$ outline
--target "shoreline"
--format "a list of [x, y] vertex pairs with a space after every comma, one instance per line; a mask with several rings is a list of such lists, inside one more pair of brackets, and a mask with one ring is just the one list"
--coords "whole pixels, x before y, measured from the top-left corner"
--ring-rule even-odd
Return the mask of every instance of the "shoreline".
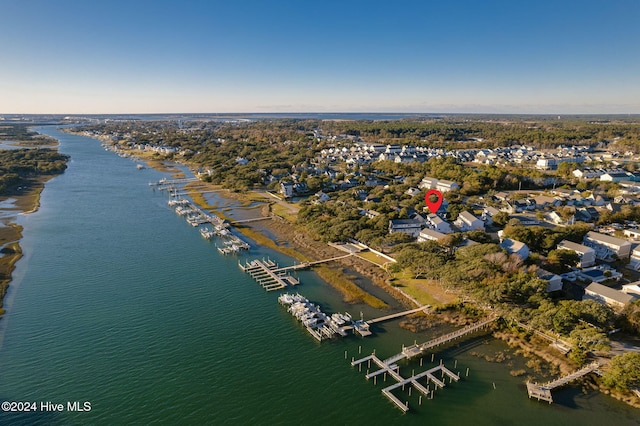
[[[185, 187], [188, 196], [202, 209], [216, 214], [229, 221], [235, 220], [224, 213], [229, 210], [246, 208], [253, 202], [263, 203], [260, 209], [260, 215], [264, 217], [271, 215], [279, 218], [271, 221], [257, 222], [261, 225], [233, 225], [238, 232], [254, 240], [257, 244], [265, 246], [301, 261], [310, 261], [333, 257], [325, 252], [336, 249], [326, 244], [313, 240], [308, 233], [282, 216], [294, 216], [290, 214], [273, 214], [273, 207], [278, 203], [274, 200], [269, 200], [266, 195], [255, 190], [245, 193], [234, 193], [217, 185], [198, 181]], [[574, 371], [578, 368], [565, 357], [555, 353], [542, 342], [533, 342], [516, 332], [505, 330], [493, 332], [492, 337], [503, 341], [513, 347], [517, 347], [516, 352], [534, 365], [543, 363], [549, 366], [549, 370], [556, 370], [564, 374]], [[338, 267], [325, 265], [313, 269], [326, 283], [340, 292], [348, 303], [364, 302], [358, 299], [349, 302], [348, 297], [332, 277], [322, 274], [319, 269], [335, 272], [345, 280], [349, 280], [344, 272], [344, 268], [354, 267], [353, 260], [363, 264], [367, 268], [354, 268], [358, 274], [370, 280], [373, 284], [382, 289], [393, 299], [402, 306], [411, 306], [405, 295], [397, 291], [392, 284], [392, 277], [383, 277], [379, 268], [361, 259], [351, 257], [338, 261]], [[640, 400], [626, 394], [603, 388], [592, 378], [583, 378], [578, 383], [583, 387], [589, 384], [590, 389], [599, 391], [633, 407], [640, 408]], [[170, 173], [183, 173], [166, 161], [135, 155], [132, 156], [139, 161], [145, 161], [150, 168]], [[214, 192], [223, 200], [239, 202], [240, 207], [210, 206], [203, 192]], [[415, 314], [413, 318], [420, 318], [423, 314]], [[282, 226], [272, 225], [278, 223]]]
[[[271, 204], [266, 199], [258, 201], [265, 203], [260, 208], [260, 215], [264, 217], [273, 216], [271, 221], [260, 222], [260, 225], [234, 225], [235, 230], [259, 244], [300, 261], [314, 261], [337, 256], [344, 253], [323, 243], [319, 243], [312, 240], [301, 230], [296, 225], [277, 215], [271, 215]], [[376, 309], [388, 309], [389, 305], [352, 282], [344, 271], [345, 267], [351, 269], [359, 275], [386, 291], [394, 300], [400, 304], [409, 306], [406, 301], [400, 300], [391, 293], [392, 287], [388, 290], [381, 285], [379, 277], [365, 271], [367, 267], [376, 268], [361, 259], [353, 258], [348, 258], [335, 261], [333, 265], [322, 265], [316, 266], [312, 269], [322, 280], [341, 293], [346, 304], [364, 303]], [[202, 182], [185, 185], [188, 196], [192, 198], [193, 202], [204, 210], [214, 213], [223, 219], [230, 221], [235, 220], [225, 214], [219, 207], [210, 205], [203, 196], [203, 192], [215, 191], [216, 195], [222, 199], [245, 203], [255, 202], [253, 195], [235, 194], [216, 186]], [[278, 243], [285, 241], [286, 245]]]
[[[12, 217], [3, 220], [2, 226], [0, 226], [0, 243], [2, 254], [0, 258], [0, 320], [6, 312], [4, 305], [4, 298], [8, 291], [13, 278], [12, 274], [15, 269], [15, 265], [23, 256], [22, 249], [20, 245], [23, 227], [14, 222]], [[0, 202], [13, 199], [12, 207], [1, 209], [14, 212], [16, 217], [21, 214], [28, 214], [36, 212], [40, 207], [40, 197], [41, 193], [44, 189], [46, 183], [57, 175], [41, 175], [34, 179], [30, 184], [28, 189], [25, 193], [17, 195], [12, 194], [8, 195], [0, 196]]]

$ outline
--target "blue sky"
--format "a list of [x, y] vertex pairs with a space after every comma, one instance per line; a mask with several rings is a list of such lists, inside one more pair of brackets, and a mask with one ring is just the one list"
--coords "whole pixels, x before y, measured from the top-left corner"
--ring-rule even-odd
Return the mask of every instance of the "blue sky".
[[445, 1], [275, 0], [271, 1], [165, 0], [0, 0], [0, 113], [64, 113], [261, 112], [433, 112], [564, 113], [640, 113], [640, 0], [539, 0], [531, 1], [451, 0]]

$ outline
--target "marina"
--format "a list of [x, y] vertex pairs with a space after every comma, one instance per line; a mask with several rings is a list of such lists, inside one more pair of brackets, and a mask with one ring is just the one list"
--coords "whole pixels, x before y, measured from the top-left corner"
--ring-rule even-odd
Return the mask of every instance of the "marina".
[[217, 237], [221, 240], [222, 246], [216, 246], [218, 252], [224, 255], [236, 254], [242, 250], [250, 250], [250, 244], [231, 232], [231, 226], [218, 216], [204, 211], [192, 203], [189, 199], [181, 198], [180, 193], [174, 185], [189, 182], [196, 180], [194, 177], [187, 179], [176, 179], [172, 180], [162, 179], [156, 182], [150, 182], [149, 185], [154, 188], [157, 187], [161, 190], [169, 189], [170, 198], [167, 203], [179, 216], [184, 217], [189, 224], [194, 227], [198, 227], [199, 231], [203, 238], [211, 240]]
[[284, 293], [278, 297], [278, 302], [282, 305], [286, 307], [288, 312], [297, 319], [302, 322], [308, 332], [318, 341], [339, 336], [346, 337], [349, 331], [355, 330], [355, 324], [359, 321], [354, 321], [349, 313], [336, 313], [329, 315], [324, 313], [318, 305], [312, 303], [307, 299], [299, 294], [291, 295], [293, 294]]

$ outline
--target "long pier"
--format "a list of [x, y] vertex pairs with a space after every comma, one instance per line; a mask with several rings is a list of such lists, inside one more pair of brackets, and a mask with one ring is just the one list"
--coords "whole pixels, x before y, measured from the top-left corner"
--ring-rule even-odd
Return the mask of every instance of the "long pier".
[[403, 348], [402, 352], [386, 360], [385, 363], [393, 363], [405, 358], [409, 359], [419, 355], [425, 351], [434, 347], [445, 344], [449, 342], [486, 327], [497, 319], [497, 317], [493, 317], [465, 327], [456, 331], [449, 333], [421, 344], [416, 344], [409, 346]]
[[410, 310], [392, 314], [385, 316], [365, 321], [369, 324], [386, 321], [389, 320], [422, 311], [426, 313], [430, 306], [431, 305], [426, 305], [428, 306], [424, 306]]
[[317, 261], [307, 262], [303, 262], [292, 266], [279, 268], [274, 270], [274, 272], [282, 272], [286, 271], [293, 270], [305, 269], [317, 264], [325, 263], [345, 258], [352, 256], [351, 252], [350, 254], [338, 256], [330, 258]]
[[543, 400], [549, 402], [550, 405], [553, 401], [551, 393], [552, 389], [557, 388], [597, 370], [600, 366], [598, 362], [594, 362], [579, 370], [542, 385], [527, 382], [527, 389], [529, 398], [533, 397], [539, 400]]
[[[383, 394], [400, 409], [404, 412], [409, 411], [408, 401], [404, 403], [391, 392], [400, 387], [404, 390], [405, 385], [412, 386], [424, 395], [433, 397], [433, 393], [436, 388], [445, 388], [444, 375], [448, 376], [451, 382], [458, 381], [460, 377], [441, 364], [426, 371], [404, 378], [399, 371], [399, 367], [395, 364], [380, 360], [374, 353], [368, 356], [351, 362], [352, 367], [367, 362], [369, 366], [372, 360], [380, 369], [370, 373], [368, 371], [365, 377], [368, 380], [383, 374], [385, 382], [387, 374], [397, 382], [382, 389]], [[436, 372], [441, 372], [442, 381], [435, 376]], [[426, 378], [426, 387], [418, 380]], [[433, 383], [433, 390], [431, 390], [429, 382]]]
[[266, 216], [262, 217], [253, 218], [238, 220], [230, 221], [229, 223], [233, 225], [234, 224], [238, 224], [254, 222], [273, 219], [273, 216]]

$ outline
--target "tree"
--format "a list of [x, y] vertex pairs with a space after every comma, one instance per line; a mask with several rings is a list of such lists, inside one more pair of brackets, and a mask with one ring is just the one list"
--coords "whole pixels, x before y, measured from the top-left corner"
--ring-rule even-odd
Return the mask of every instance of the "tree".
[[574, 251], [563, 249], [554, 249], [549, 252], [547, 257], [547, 261], [553, 266], [555, 270], [554, 272], [565, 272], [566, 270], [576, 266], [580, 262], [580, 258], [578, 254]]
[[604, 386], [611, 388], [615, 388], [622, 391], [626, 391], [632, 388], [636, 388], [640, 387], [640, 353], [634, 352], [629, 352], [622, 355], [616, 356], [612, 358], [607, 369], [602, 376], [602, 382]]
[[504, 227], [509, 222], [510, 216], [507, 212], [500, 212], [491, 217], [493, 218], [492, 219], [493, 223], [501, 227]]

